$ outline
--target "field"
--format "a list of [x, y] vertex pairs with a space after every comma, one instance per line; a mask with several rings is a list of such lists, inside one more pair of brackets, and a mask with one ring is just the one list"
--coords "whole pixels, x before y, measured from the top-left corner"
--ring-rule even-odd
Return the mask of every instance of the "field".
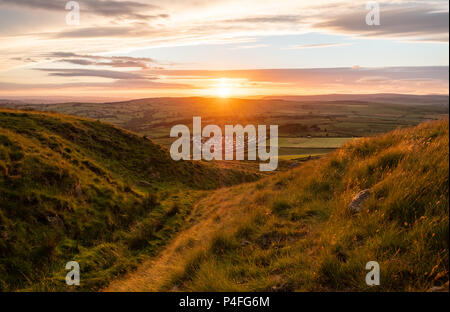
[[203, 126], [209, 124], [223, 125], [248, 124], [275, 124], [279, 126], [279, 153], [281, 159], [301, 158], [326, 154], [337, 148], [352, 138], [371, 136], [393, 130], [397, 128], [415, 125], [425, 121], [438, 119], [448, 115], [448, 97], [420, 96], [397, 97], [393, 96], [375, 97], [366, 96], [372, 101], [360, 99], [350, 101], [334, 100], [330, 96], [327, 101], [305, 100], [301, 98], [247, 100], [249, 99], [183, 98], [155, 98], [112, 103], [81, 103], [37, 104], [5, 103], [1, 105], [14, 108], [43, 110], [92, 118], [108, 122], [143, 135], [168, 148], [174, 140], [169, 135], [171, 127], [177, 124], [185, 124], [191, 128], [193, 115], [202, 117]]

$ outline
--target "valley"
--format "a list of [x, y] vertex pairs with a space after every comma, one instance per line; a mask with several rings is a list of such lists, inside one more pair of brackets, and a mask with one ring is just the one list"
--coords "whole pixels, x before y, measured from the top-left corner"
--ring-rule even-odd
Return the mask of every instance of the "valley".
[[279, 125], [279, 154], [282, 159], [299, 159], [326, 154], [352, 138], [371, 136], [393, 130], [398, 127], [412, 126], [424, 121], [438, 119], [447, 116], [449, 110], [448, 97], [442, 96], [429, 96], [371, 95], [344, 98], [330, 95], [319, 97], [298, 97], [283, 99], [283, 97], [256, 100], [252, 99], [210, 98], [156, 98], [107, 103], [72, 103], [48, 104], [2, 103], [0, 106], [23, 109], [41, 110], [80, 116], [104, 121], [146, 136], [169, 149], [175, 139], [170, 137], [170, 129], [178, 124], [188, 125], [192, 131], [192, 117], [201, 116], [203, 123], [219, 125], [224, 133], [224, 125], [228, 124]]
[[[388, 271], [382, 271], [383, 290], [425, 290], [435, 285], [449, 285], [444, 273], [448, 262], [448, 103], [387, 104], [360, 102], [293, 102], [281, 100], [187, 99], [147, 99], [120, 103], [4, 104], [0, 112], [0, 289], [5, 290], [73, 291], [64, 282], [66, 261], [75, 260], [82, 264], [82, 283], [78, 291], [267, 291], [368, 290], [363, 278], [365, 262], [375, 259]], [[279, 122], [280, 165], [275, 173], [260, 172], [256, 161], [172, 161], [168, 151], [173, 140], [168, 135], [173, 125], [184, 123], [189, 126], [193, 116], [200, 114], [206, 122], [223, 126], [229, 122], [245, 124], [269, 124]], [[372, 195], [362, 211], [355, 216], [346, 210], [351, 198], [363, 189], [370, 189]], [[416, 260], [424, 256], [430, 261]]]

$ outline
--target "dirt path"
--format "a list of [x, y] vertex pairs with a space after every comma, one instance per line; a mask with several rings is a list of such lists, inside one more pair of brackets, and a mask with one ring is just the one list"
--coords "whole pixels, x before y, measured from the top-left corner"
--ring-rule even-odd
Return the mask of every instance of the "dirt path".
[[162, 286], [166, 285], [170, 280], [173, 273], [181, 269], [184, 261], [192, 248], [206, 245], [214, 232], [223, 228], [229, 228], [233, 226], [233, 223], [239, 220], [239, 216], [246, 213], [246, 209], [241, 209], [241, 203], [245, 202], [245, 196], [239, 191], [241, 186], [237, 186], [229, 188], [221, 189], [215, 191], [209, 196], [201, 200], [194, 208], [191, 215], [192, 226], [178, 234], [157, 257], [142, 264], [137, 270], [111, 282], [103, 291], [110, 292], [117, 292], [160, 291]]

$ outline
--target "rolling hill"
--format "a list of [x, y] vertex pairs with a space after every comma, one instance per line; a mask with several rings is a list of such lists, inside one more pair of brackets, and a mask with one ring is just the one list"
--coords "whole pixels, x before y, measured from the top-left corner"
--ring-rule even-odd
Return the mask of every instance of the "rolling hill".
[[189, 213], [192, 202], [206, 190], [257, 179], [256, 174], [240, 170], [220, 168], [211, 163], [199, 162], [176, 162], [171, 159], [167, 150], [146, 138], [99, 121], [57, 114], [30, 112], [2, 109], [0, 113], [0, 290], [14, 290], [28, 288], [58, 290], [64, 285], [65, 263], [77, 259], [83, 264], [84, 280], [84, 289], [94, 289], [106, 283], [111, 277], [136, 265], [142, 255], [153, 253], [168, 240], [170, 236], [182, 226], [185, 215]]
[[334, 95], [257, 99], [187, 97], [181, 98], [150, 98], [108, 103], [65, 103], [43, 104], [17, 103], [0, 103], [0, 107], [41, 110], [98, 119], [146, 136], [165, 147], [170, 147], [174, 139], [169, 136], [171, 127], [178, 124], [184, 124], [191, 128], [193, 116], [201, 116], [204, 124], [217, 124], [223, 128], [225, 124], [252, 124], [279, 125], [279, 136], [291, 142], [297, 140], [305, 143], [304, 138], [310, 138], [318, 143], [312, 148], [305, 144], [285, 144], [285, 140], [280, 140], [279, 153], [287, 159], [294, 159], [327, 154], [340, 144], [334, 144], [330, 150], [325, 142], [330, 139], [340, 142], [347, 138], [372, 136], [394, 130], [399, 126], [413, 126], [422, 122], [444, 118], [448, 115], [448, 96], [426, 96], [375, 94], [373, 95]]
[[[204, 162], [173, 162], [165, 149], [147, 138], [99, 121], [59, 114], [2, 109], [0, 113], [0, 290], [71, 291], [75, 290], [168, 291], [304, 291], [427, 290], [433, 286], [448, 287], [448, 221], [449, 127], [448, 120], [435, 121], [369, 138], [353, 139], [329, 155], [302, 163], [298, 168], [261, 178], [252, 171], [245, 171], [245, 163], [230, 167]], [[82, 284], [75, 289], [65, 285], [65, 263], [74, 260], [81, 264]], [[382, 284], [374, 289], [365, 284], [365, 264], [369, 261], [380, 262]], [[357, 213], [348, 208], [354, 196], [363, 190], [370, 190], [370, 195]]]
[[[449, 239], [449, 120], [424, 123], [416, 127], [396, 130], [376, 137], [353, 140], [324, 158], [307, 162], [298, 168], [248, 184], [239, 185], [215, 192], [199, 201], [194, 207], [195, 225], [177, 235], [158, 257], [145, 263], [135, 272], [112, 282], [105, 291], [425, 291], [433, 287], [442, 287], [448, 291]], [[380, 263], [381, 286], [370, 287], [365, 284], [366, 264], [369, 260]], [[354, 196], [363, 190], [369, 190], [370, 197], [359, 206], [359, 212], [352, 211], [349, 206]]]

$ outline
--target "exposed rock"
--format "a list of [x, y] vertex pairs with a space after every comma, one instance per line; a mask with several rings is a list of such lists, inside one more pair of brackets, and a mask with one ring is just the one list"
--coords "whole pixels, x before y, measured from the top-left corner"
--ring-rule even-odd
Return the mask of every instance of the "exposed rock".
[[53, 216], [47, 216], [47, 221], [52, 225], [59, 227], [64, 227], [64, 223], [62, 219], [57, 215]]
[[449, 292], [449, 291], [448, 287], [436, 286], [434, 286], [427, 291], [428, 292]]
[[0, 231], [0, 237], [4, 239], [4, 241], [9, 241], [10, 239], [10, 238], [9, 234], [5, 231]]
[[361, 209], [362, 204], [370, 197], [371, 193], [370, 189], [367, 189], [360, 191], [352, 200], [348, 207], [349, 208], [351, 212], [359, 212]]
[[283, 275], [272, 275], [270, 279], [273, 284], [274, 282], [274, 284], [270, 289], [270, 291], [275, 292], [291, 292], [294, 290], [293, 286], [289, 283]]
[[143, 181], [139, 181], [139, 184], [142, 186], [146, 186], [151, 187], [152, 185], [152, 184], [146, 181], [142, 180]]
[[83, 193], [81, 184], [77, 181], [77, 182], [74, 187], [73, 190], [73, 195], [76, 197], [78, 197], [82, 195]]

